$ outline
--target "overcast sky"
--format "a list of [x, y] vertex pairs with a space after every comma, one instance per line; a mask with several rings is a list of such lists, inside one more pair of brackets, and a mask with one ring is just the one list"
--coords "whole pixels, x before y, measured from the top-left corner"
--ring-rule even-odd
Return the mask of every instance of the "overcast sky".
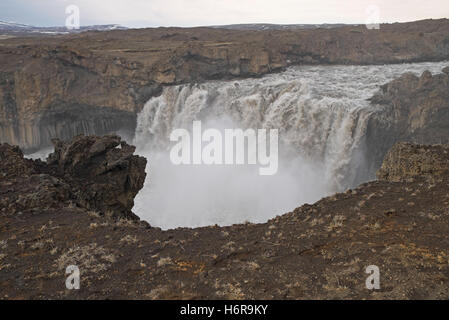
[[179, 26], [191, 26], [245, 23], [275, 23], [284, 24], [307, 23], [365, 23], [373, 11], [367, 8], [375, 5], [381, 22], [398, 22], [411, 21], [429, 18], [449, 18], [449, 0], [271, 0], [120, 0], [0, 0], [0, 20], [16, 22], [40, 26], [51, 26], [64, 25], [66, 18], [65, 9], [68, 5], [75, 4], [80, 8], [80, 25], [105, 24], [116, 23], [130, 27]]

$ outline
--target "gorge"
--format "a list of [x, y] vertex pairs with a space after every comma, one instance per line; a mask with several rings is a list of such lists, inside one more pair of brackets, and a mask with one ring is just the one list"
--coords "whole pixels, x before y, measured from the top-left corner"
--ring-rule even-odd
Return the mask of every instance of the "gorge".
[[[175, 86], [165, 88], [160, 96], [149, 100], [137, 118], [137, 127], [133, 144], [137, 145], [137, 152], [148, 159], [149, 181], [136, 198], [135, 212], [142, 218], [159, 227], [168, 228], [183, 226], [193, 227], [217, 224], [226, 225], [245, 222], [262, 222], [276, 215], [293, 209], [303, 203], [311, 203], [327, 195], [344, 190], [373, 179], [380, 164], [374, 154], [384, 155], [399, 137], [392, 133], [388, 142], [384, 137], [387, 133], [385, 126], [396, 127], [395, 119], [388, 115], [391, 108], [375, 103], [372, 98], [383, 84], [407, 72], [420, 76], [425, 70], [445, 77], [441, 71], [448, 62], [377, 66], [313, 66], [291, 67], [287, 71], [254, 79], [226, 81], [217, 81]], [[172, 131], [181, 127], [192, 132], [192, 121], [200, 120], [210, 128], [279, 129], [279, 172], [271, 177], [259, 177], [255, 166], [174, 166], [168, 156], [171, 145], [169, 138]], [[374, 126], [377, 121], [383, 124]], [[444, 88], [440, 93], [445, 94]]]
[[[368, 30], [363, 26], [305, 30], [231, 30], [204, 28], [165, 28], [82, 33], [70, 35], [15, 37], [0, 40], [0, 298], [7, 299], [408, 299], [449, 298], [449, 157], [449, 21], [445, 19], [381, 25], [380, 30]], [[274, 176], [262, 176], [255, 165], [223, 166], [174, 166], [169, 158], [172, 130], [184, 129], [191, 133], [193, 121], [201, 121], [203, 128], [224, 132], [228, 129], [279, 129], [279, 169]], [[82, 271], [82, 290], [71, 291], [64, 288], [66, 266], [77, 265]], [[377, 265], [382, 273], [382, 289], [372, 291], [365, 289], [366, 266]]]

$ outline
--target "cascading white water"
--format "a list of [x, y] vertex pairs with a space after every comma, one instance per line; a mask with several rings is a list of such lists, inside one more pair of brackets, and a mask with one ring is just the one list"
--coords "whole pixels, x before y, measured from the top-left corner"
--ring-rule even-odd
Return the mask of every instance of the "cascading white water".
[[[368, 120], [374, 109], [367, 100], [383, 84], [406, 72], [420, 73], [426, 70], [437, 73], [448, 63], [420, 63], [382, 66], [311, 66], [290, 68], [286, 72], [266, 76], [262, 78], [231, 81], [218, 81], [169, 87], [165, 88], [161, 96], [150, 99], [139, 115], [134, 143], [138, 152], [149, 159], [147, 182], [136, 198], [134, 211], [154, 226], [165, 228], [202, 226], [214, 224], [227, 225], [246, 221], [261, 222], [278, 214], [284, 213], [306, 202], [312, 202], [330, 193], [342, 190], [355, 184], [357, 172], [364, 167], [363, 150], [363, 140]], [[169, 137], [172, 130], [178, 128], [191, 129], [193, 120], [200, 120], [208, 126], [220, 129], [235, 127], [278, 129], [280, 142], [280, 158], [278, 174], [268, 177], [258, 176], [256, 170], [250, 166], [173, 166], [168, 157]]]

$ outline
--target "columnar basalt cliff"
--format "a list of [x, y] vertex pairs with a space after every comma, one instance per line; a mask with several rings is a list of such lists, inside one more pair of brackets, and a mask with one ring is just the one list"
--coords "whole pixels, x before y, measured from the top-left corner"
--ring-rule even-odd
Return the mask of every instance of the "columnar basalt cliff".
[[[449, 299], [449, 193], [447, 146], [418, 146], [400, 143], [389, 153], [379, 174], [380, 180], [364, 184], [355, 189], [323, 199], [311, 205], [305, 205], [265, 223], [163, 231], [123, 215], [121, 208], [115, 216], [106, 213], [130, 202], [130, 197], [142, 186], [144, 159], [130, 155], [133, 148], [124, 144], [118, 149], [118, 137], [78, 137], [74, 141], [65, 143], [56, 142], [56, 151], [46, 163], [24, 159], [19, 149], [5, 144], [0, 145], [0, 299], [49, 299], [122, 299], [126, 298], [153, 299], [295, 299]], [[81, 272], [81, 290], [67, 290], [65, 286], [65, 268], [70, 265], [77, 265]], [[378, 265], [381, 275], [381, 290], [368, 290], [365, 285], [367, 275], [365, 271], [368, 265]], [[103, 183], [102, 174], [108, 178], [110, 185]], [[130, 196], [125, 203], [120, 199], [121, 195]], [[136, 164], [136, 174], [132, 173], [132, 163]]]
[[349, 26], [331, 29], [246, 31], [209, 28], [166, 28], [135, 30], [120, 30], [108, 32], [89, 32], [67, 36], [12, 38], [0, 41], [0, 141], [16, 144], [28, 151], [50, 145], [51, 138], [69, 139], [79, 133], [92, 134], [125, 131], [124, 135], [133, 134], [135, 126], [135, 115], [149, 98], [159, 93], [161, 86], [215, 79], [226, 79], [238, 77], [252, 77], [281, 70], [288, 66], [298, 64], [370, 64], [449, 60], [449, 20], [442, 19], [396, 24], [381, 25], [380, 30], [369, 30], [364, 26]]

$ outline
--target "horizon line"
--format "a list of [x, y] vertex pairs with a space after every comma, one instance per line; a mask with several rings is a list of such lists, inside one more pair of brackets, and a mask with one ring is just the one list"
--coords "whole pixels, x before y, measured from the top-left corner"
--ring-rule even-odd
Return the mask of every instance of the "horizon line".
[[[365, 25], [367, 22], [359, 23], [337, 22], [302, 23], [284, 23], [262, 22], [241, 22], [237, 23], [223, 24], [199, 25], [189, 26], [175, 25], [171, 25], [167, 26], [163, 25], [153, 26], [149, 25], [140, 27], [141, 26], [134, 26], [118, 23], [99, 23], [79, 25], [81, 29], [82, 28], [96, 26], [100, 26], [113, 25], [123, 27], [129, 29], [137, 29], [160, 28], [212, 28], [232, 26], [257, 25], [289, 26], [306, 25], [306, 26], [319, 25], [341, 25], [354, 26]], [[62, 28], [66, 25], [45, 25], [47, 26], [28, 24], [26, 23], [8, 20], [4, 20], [0, 17], [0, 22], [25, 26], [29, 27], [40, 28]], [[448, 17], [443, 17], [441, 18], [427, 18], [415, 20], [407, 21], [380, 21], [379, 24], [411, 23], [429, 20], [445, 20], [449, 19]]]

